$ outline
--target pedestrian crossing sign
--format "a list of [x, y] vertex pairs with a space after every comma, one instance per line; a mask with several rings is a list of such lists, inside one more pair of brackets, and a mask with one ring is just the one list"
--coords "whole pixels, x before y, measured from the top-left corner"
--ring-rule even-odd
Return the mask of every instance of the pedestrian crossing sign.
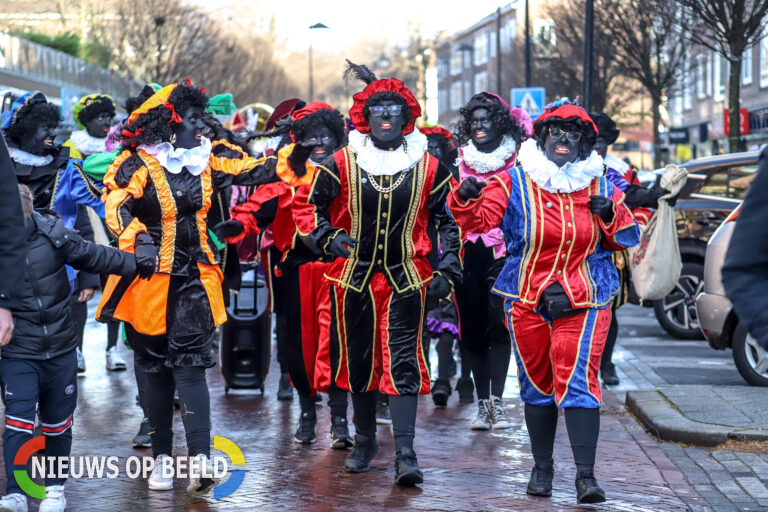
[[545, 88], [541, 87], [534, 87], [532, 88], [513, 88], [510, 90], [511, 106], [519, 106], [525, 110], [530, 116], [533, 121], [543, 113], [543, 109], [545, 102]]

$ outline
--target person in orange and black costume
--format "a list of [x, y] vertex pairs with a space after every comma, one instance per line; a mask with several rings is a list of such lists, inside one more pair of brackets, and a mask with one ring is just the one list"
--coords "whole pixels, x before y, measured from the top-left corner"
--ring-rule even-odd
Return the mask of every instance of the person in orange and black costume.
[[[274, 291], [280, 294], [274, 298], [281, 306], [277, 321], [277, 331], [284, 334], [286, 366], [291, 380], [299, 395], [301, 415], [294, 439], [297, 443], [310, 444], [315, 442], [315, 428], [317, 420], [315, 409], [315, 368], [317, 356], [320, 351], [320, 364], [326, 365], [328, 350], [327, 333], [321, 333], [317, 313], [320, 301], [327, 300], [327, 284], [323, 278], [329, 263], [317, 260], [320, 254], [307, 246], [298, 238], [291, 208], [297, 189], [312, 184], [316, 164], [347, 144], [344, 118], [327, 103], [313, 102], [291, 114], [290, 135], [295, 144], [286, 145], [278, 151], [277, 180], [259, 187], [246, 202], [232, 208], [232, 220], [215, 225], [214, 232], [223, 237], [230, 243], [236, 243], [247, 236], [261, 233], [270, 225], [274, 236], [275, 249], [283, 255], [277, 263]], [[347, 392], [331, 382], [320, 385], [328, 391], [328, 404], [331, 409], [331, 447], [341, 449], [351, 446], [347, 418]], [[291, 160], [305, 161], [308, 153], [312, 165], [291, 167]]]
[[[300, 189], [293, 204], [298, 230], [308, 243], [330, 257], [338, 257], [324, 274], [330, 283], [330, 366], [327, 370], [340, 388], [351, 390], [356, 431], [354, 449], [345, 462], [346, 472], [367, 472], [378, 447], [376, 439], [376, 389], [388, 395], [396, 448], [395, 482], [405, 486], [424, 481], [413, 447], [418, 394], [430, 393], [430, 381], [421, 339], [425, 296], [446, 297], [460, 276], [460, 241], [458, 229], [444, 206], [452, 174], [427, 152], [427, 139], [413, 127], [422, 110], [413, 94], [396, 78], [378, 80], [367, 68], [350, 63], [346, 74], [363, 80], [367, 85], [363, 91], [354, 95], [349, 115], [356, 129], [348, 134], [349, 144], [319, 164], [311, 186]], [[443, 246], [443, 257], [434, 271], [427, 259], [432, 247], [426, 232], [429, 223], [435, 224]]]
[[[255, 185], [268, 181], [274, 173], [274, 159], [255, 160], [237, 146], [222, 140], [212, 142], [203, 136], [203, 115], [207, 102], [205, 92], [186, 82], [167, 86], [152, 94], [130, 114], [122, 129], [122, 152], [109, 168], [104, 179], [107, 223], [118, 236], [119, 248], [136, 254], [139, 277], [132, 280], [111, 275], [105, 288], [97, 313], [98, 320], [118, 319], [126, 322], [126, 333], [139, 365], [147, 372], [147, 405], [155, 467], [148, 481], [151, 490], [172, 490], [174, 480], [161, 472], [162, 459], [172, 455], [174, 388], [178, 389], [189, 455], [197, 460], [198, 467], [209, 466], [211, 425], [209, 395], [204, 371], [215, 364], [212, 350], [215, 327], [227, 321], [221, 285], [223, 279], [208, 232], [207, 217], [214, 192], [234, 184]], [[192, 494], [206, 494], [217, 481], [198, 472], [191, 477], [187, 490]]]

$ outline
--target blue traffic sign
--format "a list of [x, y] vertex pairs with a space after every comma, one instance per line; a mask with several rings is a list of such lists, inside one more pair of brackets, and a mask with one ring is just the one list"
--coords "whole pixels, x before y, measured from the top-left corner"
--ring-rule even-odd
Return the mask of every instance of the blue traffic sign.
[[514, 88], [510, 89], [511, 106], [519, 106], [528, 112], [532, 120], [534, 120], [543, 113], [543, 108], [545, 104], [545, 88], [541, 87], [535, 87], [531, 88]]

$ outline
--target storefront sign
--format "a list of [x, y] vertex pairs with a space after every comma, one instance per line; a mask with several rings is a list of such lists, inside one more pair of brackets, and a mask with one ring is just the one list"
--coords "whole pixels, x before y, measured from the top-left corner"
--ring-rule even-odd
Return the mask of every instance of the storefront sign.
[[[740, 114], [740, 134], [745, 135], [750, 133], [749, 113], [746, 108], [740, 108], [739, 112]], [[726, 135], [730, 135], [730, 113], [729, 109], [724, 109], [724, 115], [723, 119], [724, 125], [724, 132]]]
[[690, 140], [689, 129], [687, 128], [670, 128], [668, 133], [669, 137], [669, 144], [688, 144]]

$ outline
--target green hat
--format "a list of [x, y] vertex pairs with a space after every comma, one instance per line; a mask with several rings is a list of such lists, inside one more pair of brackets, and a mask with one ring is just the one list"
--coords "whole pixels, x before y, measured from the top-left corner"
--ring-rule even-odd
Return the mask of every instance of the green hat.
[[103, 94], [91, 94], [82, 97], [72, 108], [72, 113], [76, 126], [81, 130], [85, 128], [85, 124], [97, 116], [100, 112], [106, 112], [114, 116], [116, 111], [115, 103], [111, 96]]
[[229, 93], [225, 94], [221, 94], [214, 96], [209, 99], [208, 106], [205, 112], [214, 115], [230, 116], [234, 114], [236, 110], [236, 106], [233, 100], [233, 95]]

